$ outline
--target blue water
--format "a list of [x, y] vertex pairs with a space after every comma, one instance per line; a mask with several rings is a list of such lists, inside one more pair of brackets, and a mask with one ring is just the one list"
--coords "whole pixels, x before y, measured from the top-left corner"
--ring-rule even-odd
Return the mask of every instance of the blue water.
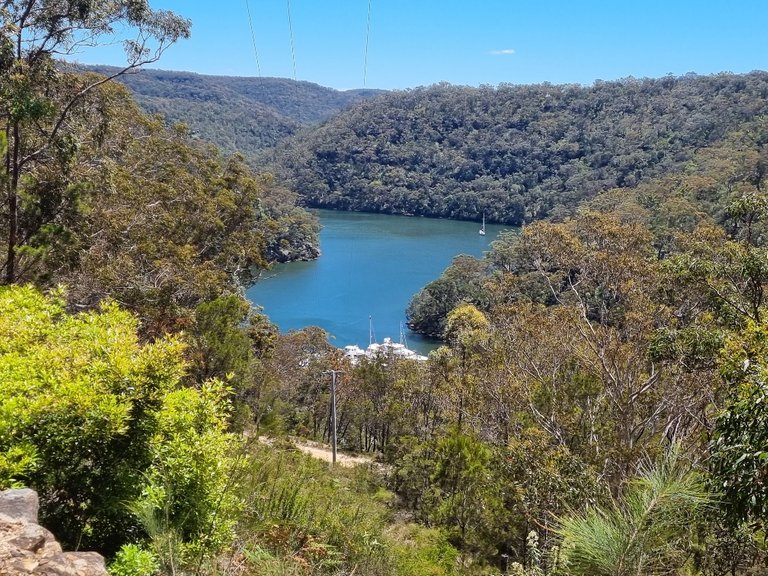
[[[276, 265], [254, 286], [247, 291], [248, 299], [261, 307], [282, 332], [294, 330], [313, 325], [321, 327], [330, 334], [332, 344], [341, 347], [350, 344], [369, 345], [369, 316], [378, 342], [386, 336], [398, 342], [401, 322], [405, 323], [405, 311], [412, 296], [425, 285], [438, 277], [456, 255], [465, 254], [481, 257], [501, 230], [510, 228], [488, 224], [486, 236], [479, 235], [480, 223], [373, 214], [323, 211], [317, 211], [323, 226], [320, 237], [322, 256], [314, 261]], [[410, 348], [426, 354], [437, 343], [406, 330], [407, 342]]]

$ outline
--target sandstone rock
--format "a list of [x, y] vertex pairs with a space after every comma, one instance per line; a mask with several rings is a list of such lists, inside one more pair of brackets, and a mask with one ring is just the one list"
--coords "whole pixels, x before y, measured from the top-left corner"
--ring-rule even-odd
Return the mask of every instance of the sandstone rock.
[[7, 575], [16, 574], [32, 574], [39, 564], [39, 560], [31, 556], [26, 556], [28, 557], [15, 558], [6, 565], [0, 568], [0, 574]]
[[0, 493], [0, 576], [107, 576], [104, 558], [95, 552], [64, 552], [52, 533], [37, 524], [38, 500], [36, 493], [31, 490], [8, 490]]
[[20, 549], [37, 553], [46, 543], [45, 530], [40, 526], [36, 524], [23, 524], [16, 536], [9, 540], [10, 544], [15, 546]]
[[75, 568], [76, 572], [79, 576], [101, 576], [107, 573], [104, 559], [101, 555], [95, 552], [65, 552], [64, 556], [70, 560]]
[[0, 514], [4, 514], [9, 517], [21, 519], [31, 523], [37, 523], [38, 519], [39, 502], [37, 494], [34, 490], [26, 489], [11, 489], [0, 492]]
[[57, 554], [41, 561], [40, 563], [32, 574], [35, 576], [80, 576], [76, 570], [75, 566], [66, 558], [64, 554]]

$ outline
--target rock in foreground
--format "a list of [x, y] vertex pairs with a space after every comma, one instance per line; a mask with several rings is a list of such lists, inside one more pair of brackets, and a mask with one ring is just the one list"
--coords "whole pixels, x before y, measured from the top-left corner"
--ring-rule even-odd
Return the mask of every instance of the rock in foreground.
[[36, 493], [28, 488], [0, 491], [0, 576], [23, 575], [56, 576], [107, 576], [104, 558], [95, 552], [64, 552], [52, 533], [38, 525], [38, 498]]

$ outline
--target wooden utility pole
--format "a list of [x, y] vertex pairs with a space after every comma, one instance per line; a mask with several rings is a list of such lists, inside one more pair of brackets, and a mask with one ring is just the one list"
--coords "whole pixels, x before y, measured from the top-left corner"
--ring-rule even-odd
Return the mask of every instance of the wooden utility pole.
[[331, 388], [331, 415], [332, 437], [332, 465], [336, 463], [337, 457], [337, 429], [336, 406], [336, 378], [337, 374], [342, 374], [343, 372], [339, 370], [327, 370], [323, 373], [329, 373], [332, 375]]

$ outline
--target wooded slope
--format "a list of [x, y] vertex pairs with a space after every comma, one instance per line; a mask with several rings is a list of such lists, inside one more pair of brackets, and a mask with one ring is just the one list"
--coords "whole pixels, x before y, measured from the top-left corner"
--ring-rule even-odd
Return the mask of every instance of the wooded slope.
[[606, 189], [636, 186], [639, 182], [682, 169], [697, 150], [716, 143], [747, 121], [768, 112], [768, 73], [756, 72], [744, 75], [687, 76], [597, 83], [589, 87], [551, 84], [470, 88], [444, 84], [385, 94], [338, 114], [317, 129], [298, 135], [281, 144], [268, 161], [278, 176], [311, 206], [341, 209], [479, 220], [484, 212], [488, 220], [516, 225], [533, 220], [570, 215], [579, 203]]
[[[257, 150], [275, 145], [280, 140], [294, 134], [303, 126], [317, 124], [358, 101], [379, 94], [378, 90], [356, 90], [340, 91], [310, 83], [281, 78], [212, 76], [185, 72], [146, 69], [119, 78], [131, 91], [139, 104], [146, 112], [163, 114], [169, 124], [180, 122], [187, 124], [195, 135], [216, 145], [227, 153], [240, 152], [249, 159]], [[106, 74], [117, 69], [106, 66], [83, 66], [88, 70]]]

